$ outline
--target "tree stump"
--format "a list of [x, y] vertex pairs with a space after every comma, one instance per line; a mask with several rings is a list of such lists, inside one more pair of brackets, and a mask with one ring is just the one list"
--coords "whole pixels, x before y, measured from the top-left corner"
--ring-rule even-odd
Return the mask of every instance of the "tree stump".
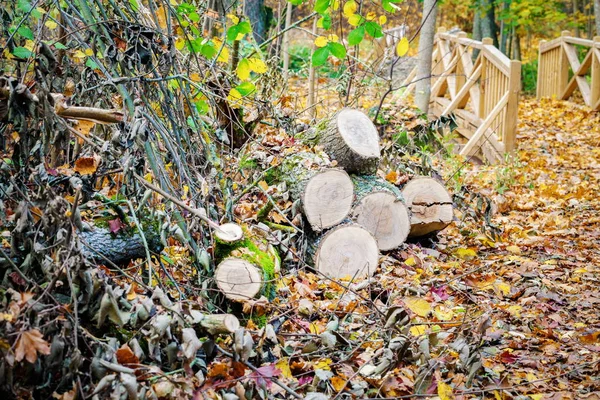
[[224, 260], [219, 264], [215, 271], [214, 277], [217, 285], [220, 290], [229, 300], [242, 301], [254, 298], [262, 291], [264, 284], [263, 273], [260, 269], [250, 262], [240, 258], [231, 257]]
[[354, 280], [373, 275], [378, 265], [379, 251], [375, 237], [366, 229], [356, 224], [345, 224], [332, 229], [316, 241], [316, 251], [314, 257], [315, 269], [321, 273], [331, 278], [344, 278], [348, 277]]
[[229, 244], [218, 239], [215, 244], [215, 259], [218, 265], [214, 273], [214, 278], [217, 286], [227, 299], [235, 301], [243, 301], [263, 295], [271, 299], [275, 297], [274, 280], [280, 268], [280, 259], [275, 248], [250, 230], [246, 230], [245, 234], [246, 238]]
[[372, 176], [353, 176], [353, 181], [357, 198], [352, 213], [352, 219], [370, 232], [376, 238], [379, 249], [383, 251], [395, 249], [405, 242], [411, 229], [411, 222], [409, 212], [400, 190], [386, 181]]
[[411, 212], [411, 228], [409, 236], [413, 237], [422, 236], [439, 231], [443, 229], [452, 222], [453, 216], [453, 211], [452, 200], [449, 194], [443, 185], [433, 178], [425, 177], [417, 177], [408, 182], [401, 191]]
[[380, 157], [379, 136], [375, 127], [368, 117], [360, 111], [352, 109], [343, 109], [333, 117], [324, 130], [320, 133], [319, 142], [332, 159], [337, 161], [338, 165], [350, 173], [365, 174], [372, 174], [376, 172]]
[[320, 165], [314, 161], [315, 155], [301, 153], [285, 160], [281, 168], [282, 178], [289, 186], [291, 198], [301, 200], [304, 215], [314, 231], [321, 231], [334, 226], [346, 219], [351, 210], [354, 197], [354, 190], [352, 181], [345, 171], [338, 169], [309, 169]]

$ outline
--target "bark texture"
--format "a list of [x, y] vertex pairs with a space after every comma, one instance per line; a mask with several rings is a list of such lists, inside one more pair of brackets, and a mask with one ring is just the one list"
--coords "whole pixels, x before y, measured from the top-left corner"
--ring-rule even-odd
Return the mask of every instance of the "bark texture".
[[321, 134], [320, 138], [320, 142], [332, 160], [336, 160], [339, 166], [343, 168], [349, 173], [366, 174], [372, 174], [376, 172], [380, 159], [379, 136], [377, 130], [371, 121], [365, 114], [358, 110], [350, 109], [343, 109], [332, 118]]
[[423, 113], [428, 114], [431, 89], [431, 77], [432, 55], [434, 42], [437, 11], [437, 0], [424, 0], [423, 11], [423, 18], [419, 42], [419, 56], [417, 65], [417, 69], [415, 93], [415, 104]]
[[[78, 236], [85, 243], [82, 247], [82, 254], [88, 259], [94, 262], [101, 263], [106, 262], [105, 258], [116, 264], [122, 264], [134, 259], [145, 258], [146, 254], [142, 239], [138, 233], [132, 234], [121, 232], [114, 234], [107, 229], [103, 228], [96, 228], [92, 231], [88, 232], [78, 232]], [[163, 249], [158, 232], [148, 231], [144, 233], [150, 251], [158, 253]]]

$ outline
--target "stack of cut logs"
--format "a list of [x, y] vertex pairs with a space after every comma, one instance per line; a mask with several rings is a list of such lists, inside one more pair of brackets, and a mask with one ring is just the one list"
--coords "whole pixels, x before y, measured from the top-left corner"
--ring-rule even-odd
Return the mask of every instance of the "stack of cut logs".
[[[386, 181], [375, 176], [380, 158], [379, 136], [375, 126], [365, 114], [357, 110], [343, 109], [334, 116], [325, 127], [315, 132], [315, 138], [332, 160], [337, 162], [335, 168], [314, 168], [316, 155], [309, 153], [296, 154], [284, 162], [282, 176], [288, 185], [292, 199], [301, 199], [303, 213], [310, 226], [308, 260], [318, 272], [332, 278], [350, 278], [354, 281], [373, 275], [377, 267], [380, 251], [392, 250], [403, 244], [409, 236], [422, 236], [444, 229], [453, 219], [452, 201], [444, 186], [434, 179], [427, 177], [417, 177], [411, 180], [400, 189]], [[221, 262], [215, 273], [215, 277], [222, 291], [231, 299], [252, 298], [261, 292], [263, 274], [258, 267], [238, 258], [229, 258]]]

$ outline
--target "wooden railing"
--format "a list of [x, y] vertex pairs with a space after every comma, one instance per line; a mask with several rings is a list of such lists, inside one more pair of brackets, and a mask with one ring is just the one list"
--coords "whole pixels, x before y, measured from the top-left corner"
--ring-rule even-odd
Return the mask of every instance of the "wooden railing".
[[[462, 32], [451, 34], [440, 28], [435, 37], [432, 58], [432, 81], [430, 101], [430, 112], [437, 117], [453, 114], [458, 123], [457, 131], [468, 140], [459, 152], [466, 156], [475, 155], [479, 149], [488, 162], [503, 161], [506, 153], [511, 153], [515, 147], [518, 107], [518, 96], [520, 89], [521, 62], [509, 59], [494, 46], [489, 38], [478, 41], [468, 39], [466, 33]], [[416, 67], [406, 79], [404, 85], [407, 85], [407, 93], [415, 90]], [[478, 51], [475, 62], [473, 52]]]
[[[600, 36], [596, 36], [593, 40], [583, 39], [569, 36], [571, 32], [563, 31], [561, 37], [548, 42], [544, 41], [540, 43], [538, 63], [537, 92], [537, 97], [555, 97], [562, 100], [569, 100], [575, 93], [578, 88], [586, 105], [596, 110], [600, 110]], [[578, 47], [585, 56], [581, 62], [578, 55]]]

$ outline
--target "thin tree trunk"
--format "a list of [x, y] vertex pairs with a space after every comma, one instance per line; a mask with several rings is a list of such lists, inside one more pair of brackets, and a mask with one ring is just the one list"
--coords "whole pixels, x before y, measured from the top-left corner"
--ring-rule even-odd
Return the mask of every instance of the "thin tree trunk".
[[[500, 45], [499, 49], [506, 55], [510, 54], [508, 51], [508, 40], [510, 32], [510, 25], [507, 25], [504, 20], [501, 21], [500, 34]], [[507, 14], [510, 8], [511, 0], [503, 0], [503, 14]]]
[[416, 106], [424, 113], [428, 113], [431, 88], [431, 77], [432, 55], [434, 41], [437, 12], [437, 4], [436, 0], [424, 0], [423, 13], [423, 21], [420, 35], [418, 52], [419, 56], [417, 68], [415, 99]]
[[[316, 98], [315, 91], [316, 71], [311, 61], [311, 65], [309, 69], [308, 95], [307, 104], [307, 109], [309, 109], [309, 114], [314, 118], [316, 118]], [[313, 27], [312, 32], [316, 37], [317, 29], [317, 17], [315, 17], [313, 21]], [[316, 49], [316, 46], [313, 42], [312, 49], [312, 53], [314, 53]]]
[[289, 45], [290, 39], [288, 30], [291, 23], [293, 8], [293, 4], [288, 1], [286, 11], [285, 28], [284, 26], [285, 32], [283, 36], [282, 50], [283, 56], [283, 72], [284, 78], [287, 82], [288, 75], [290, 57], [289, 50]]
[[596, 35], [599, 36], [600, 36], [600, 0], [594, 0], [594, 11], [595, 17]]
[[580, 37], [580, 32], [579, 25], [577, 19], [577, 15], [579, 11], [579, 4], [578, 0], [572, 0], [572, 5], [573, 11], [572, 16], [573, 14], [573, 19], [575, 22], [575, 26], [574, 28], [576, 37]]
[[481, 4], [482, 8], [481, 13], [481, 33], [483, 38], [487, 37], [492, 38], [496, 47], [498, 47], [498, 40], [496, 32], [495, 17], [495, 9], [493, 0], [481, 0]]
[[512, 58], [516, 60], [521, 60], [521, 52], [520, 37], [515, 28], [513, 35], [513, 44], [514, 42], [513, 51], [513, 56]]

